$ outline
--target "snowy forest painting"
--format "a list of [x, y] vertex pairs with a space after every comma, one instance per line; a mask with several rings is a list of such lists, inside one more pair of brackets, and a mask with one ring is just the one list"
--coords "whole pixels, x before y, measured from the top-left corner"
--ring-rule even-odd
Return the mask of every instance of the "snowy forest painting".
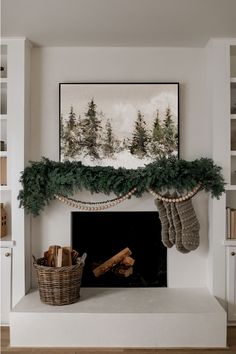
[[117, 167], [135, 168], [149, 163], [163, 156], [178, 156], [178, 83], [152, 83], [148, 84], [60, 84], [60, 160], [79, 161], [86, 165], [112, 166]]

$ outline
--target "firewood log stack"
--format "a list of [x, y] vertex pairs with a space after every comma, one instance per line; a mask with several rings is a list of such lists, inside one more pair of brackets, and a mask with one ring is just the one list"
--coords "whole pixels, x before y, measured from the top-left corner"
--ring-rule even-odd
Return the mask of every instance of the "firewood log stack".
[[126, 277], [128, 277], [133, 274], [133, 266], [135, 262], [135, 260], [131, 257], [130, 257], [132, 253], [128, 247], [125, 248], [92, 270], [96, 278], [104, 274], [109, 271], [113, 271], [117, 276]]
[[44, 258], [46, 259], [47, 265], [47, 266], [51, 267], [55, 267], [70, 266], [76, 263], [77, 258], [79, 257], [79, 253], [75, 250], [74, 249], [73, 251], [71, 247], [63, 247], [56, 245], [51, 245], [48, 250], [44, 252]]

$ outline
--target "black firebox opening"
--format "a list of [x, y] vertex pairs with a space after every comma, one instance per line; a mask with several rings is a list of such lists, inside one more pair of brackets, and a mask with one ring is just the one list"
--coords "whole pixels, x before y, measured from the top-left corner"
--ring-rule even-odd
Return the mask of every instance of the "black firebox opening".
[[[158, 211], [131, 211], [105, 212], [72, 212], [71, 220], [72, 230], [72, 247], [81, 254], [87, 252], [87, 257], [82, 279], [82, 286], [87, 287], [167, 287], [167, 252], [161, 241], [161, 226]], [[94, 276], [93, 269], [113, 256], [126, 247], [130, 249], [132, 253], [131, 257], [135, 260], [132, 271], [127, 273], [126, 276], [120, 274], [116, 271], [119, 266], [114, 267], [99, 277]]]

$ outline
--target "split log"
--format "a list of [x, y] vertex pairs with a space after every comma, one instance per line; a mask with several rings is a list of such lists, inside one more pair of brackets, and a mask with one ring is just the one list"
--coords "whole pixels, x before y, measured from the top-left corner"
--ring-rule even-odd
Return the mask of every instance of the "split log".
[[74, 257], [76, 263], [76, 260], [79, 254], [75, 251], [74, 250], [73, 252], [71, 247], [61, 247], [57, 245], [53, 245], [49, 247], [48, 251], [44, 251], [44, 256], [47, 260], [47, 265], [51, 267], [57, 267], [68, 266], [72, 265], [72, 257]]
[[132, 257], [125, 257], [121, 262], [121, 264], [127, 266], [127, 267], [132, 266], [134, 265], [135, 261]]
[[123, 266], [119, 266], [114, 269], [114, 273], [119, 276], [126, 277], [124, 278], [128, 277], [133, 274], [133, 268], [132, 266], [128, 267]]
[[93, 270], [95, 277], [98, 277], [102, 275], [112, 268], [116, 265], [120, 263], [124, 258], [131, 255], [132, 254], [129, 248], [127, 247], [100, 265]]
[[63, 254], [63, 250], [61, 247], [59, 250], [58, 248], [57, 260], [56, 267], [62, 267], [62, 260]]
[[57, 267], [70, 266], [72, 265], [72, 251], [71, 247], [63, 247], [59, 249], [58, 250], [57, 261], [56, 265]]
[[57, 263], [57, 257], [58, 251], [61, 247], [57, 245], [53, 245], [49, 247], [47, 254], [47, 262], [48, 266], [53, 267], [55, 267]]
[[71, 266], [72, 264], [72, 256], [71, 258], [72, 251], [71, 247], [63, 247], [62, 252], [62, 266]]

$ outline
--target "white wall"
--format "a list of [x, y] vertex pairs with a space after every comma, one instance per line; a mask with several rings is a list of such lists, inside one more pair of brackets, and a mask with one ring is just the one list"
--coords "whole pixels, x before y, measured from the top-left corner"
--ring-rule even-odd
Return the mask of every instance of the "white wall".
[[[58, 83], [64, 82], [180, 82], [180, 157], [189, 160], [201, 157], [209, 157], [211, 153], [211, 134], [210, 119], [207, 114], [206, 103], [206, 63], [205, 50], [198, 48], [69, 48], [34, 48], [32, 54], [31, 131], [31, 160], [39, 160], [42, 155], [58, 161], [59, 151], [59, 94]], [[206, 264], [208, 248], [208, 195], [201, 191], [194, 199], [194, 204], [201, 226], [201, 243], [198, 250], [187, 255], [182, 255], [172, 248], [168, 253], [168, 282], [170, 287], [206, 286]], [[39, 217], [32, 219], [32, 253], [40, 257], [50, 244], [68, 245], [70, 241], [70, 208], [58, 202], [52, 202]], [[153, 199], [148, 193], [141, 199], [133, 198], [113, 210], [155, 210]], [[88, 200], [103, 199], [102, 195], [91, 197], [88, 192], [84, 192], [80, 195], [80, 199]]]

